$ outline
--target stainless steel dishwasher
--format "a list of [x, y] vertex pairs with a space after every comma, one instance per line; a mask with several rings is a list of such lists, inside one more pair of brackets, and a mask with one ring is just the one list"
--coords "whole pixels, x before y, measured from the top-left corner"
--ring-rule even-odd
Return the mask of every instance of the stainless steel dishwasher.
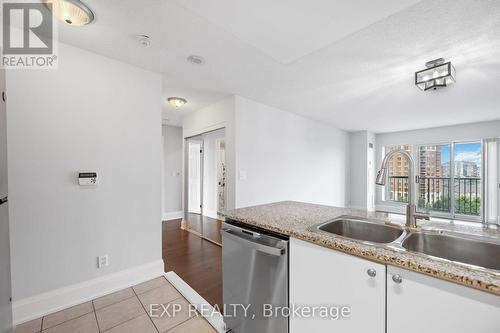
[[[225, 307], [225, 322], [228, 329], [235, 333], [288, 333], [289, 318], [279, 315], [269, 315], [280, 307], [288, 307], [288, 237], [269, 233], [243, 226], [230, 220], [223, 224], [222, 233], [223, 283], [223, 299]], [[248, 307], [247, 311], [242, 307]]]

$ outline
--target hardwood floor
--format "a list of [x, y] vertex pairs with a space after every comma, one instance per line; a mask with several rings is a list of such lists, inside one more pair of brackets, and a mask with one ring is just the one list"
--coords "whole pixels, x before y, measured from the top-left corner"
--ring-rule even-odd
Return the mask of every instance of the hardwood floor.
[[212, 305], [222, 306], [222, 248], [191, 233], [181, 229], [181, 219], [168, 221], [162, 223], [163, 258], [165, 265], [165, 272], [173, 271], [178, 275]]
[[[203, 215], [203, 236], [216, 243], [220, 245], [222, 244], [221, 233], [222, 220], [214, 219]], [[183, 222], [185, 223], [184, 227], [194, 231], [200, 234], [202, 233], [201, 223], [202, 225], [202, 218], [200, 214], [195, 214], [189, 213], [187, 219]]]

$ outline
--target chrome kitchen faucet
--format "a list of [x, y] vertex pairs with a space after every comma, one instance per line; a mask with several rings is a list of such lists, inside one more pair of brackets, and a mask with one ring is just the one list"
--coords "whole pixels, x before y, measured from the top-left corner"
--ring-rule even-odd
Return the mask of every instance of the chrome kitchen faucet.
[[408, 174], [408, 203], [406, 209], [406, 226], [413, 229], [417, 228], [417, 220], [420, 219], [429, 220], [430, 218], [428, 214], [421, 213], [417, 213], [416, 208], [416, 203], [415, 186], [416, 182], [415, 171], [415, 162], [411, 154], [404, 150], [393, 150], [386, 154], [382, 162], [381, 168], [378, 173], [376, 179], [376, 184], [383, 186], [386, 185], [386, 181], [388, 172], [388, 163], [391, 158], [396, 154], [400, 154], [407, 158], [409, 171]]

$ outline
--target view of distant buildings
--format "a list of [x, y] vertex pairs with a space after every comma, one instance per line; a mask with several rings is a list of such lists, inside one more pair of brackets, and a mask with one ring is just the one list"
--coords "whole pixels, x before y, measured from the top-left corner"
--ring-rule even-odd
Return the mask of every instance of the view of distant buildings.
[[[433, 177], [442, 178], [447, 178], [451, 177], [451, 171], [450, 162], [441, 163], [441, 145], [435, 146], [421, 146], [419, 150], [419, 166], [418, 175], [423, 178], [429, 178]], [[480, 178], [481, 174], [481, 167], [477, 163], [469, 161], [454, 161], [454, 174], [455, 178]], [[408, 176], [408, 163], [407, 159], [399, 155], [394, 155], [390, 164], [391, 176]], [[411, 148], [409, 145], [395, 146], [393, 149], [402, 149], [411, 152]]]
[[[479, 178], [481, 174], [481, 167], [474, 162], [464, 161], [455, 161], [455, 167], [454, 174], [456, 178], [470, 178], [472, 177]], [[442, 165], [442, 177], [450, 177], [451, 173], [450, 162], [447, 162]]]
[[[390, 172], [391, 200], [398, 201], [406, 201], [408, 190], [408, 184], [407, 180], [408, 174], [408, 161], [404, 156], [397, 154], [392, 157], [389, 167]], [[395, 149], [404, 150], [411, 153], [411, 147], [408, 145], [401, 146], [394, 146], [390, 149]]]
[[[450, 201], [452, 197], [458, 198], [463, 197], [467, 197], [470, 202], [480, 197], [481, 191], [481, 166], [474, 162], [470, 161], [454, 161], [454, 175], [455, 182], [451, 185], [451, 163], [448, 161], [442, 164], [442, 156], [443, 154], [441, 145], [419, 146], [418, 156], [418, 167], [417, 174], [420, 178], [419, 185], [419, 198], [421, 203], [436, 210], [448, 211], [450, 208]], [[396, 201], [407, 201], [408, 187], [408, 161], [402, 155], [394, 155], [390, 164], [390, 199]], [[407, 145], [394, 146], [390, 149], [401, 149], [411, 152], [411, 146]], [[453, 190], [454, 195], [450, 194]], [[473, 210], [472, 205], [469, 209]]]

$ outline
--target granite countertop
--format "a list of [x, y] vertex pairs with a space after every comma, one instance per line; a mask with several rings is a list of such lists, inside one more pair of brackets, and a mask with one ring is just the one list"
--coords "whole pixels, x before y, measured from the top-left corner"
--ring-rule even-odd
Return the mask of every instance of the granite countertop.
[[[342, 208], [297, 202], [287, 201], [227, 211], [225, 216], [241, 223], [286, 235], [322, 246], [378, 262], [399, 267], [495, 294], [500, 296], [500, 271], [478, 268], [473, 266], [394, 248], [381, 244], [372, 244], [319, 231], [312, 227], [341, 216], [346, 215], [377, 220], [381, 223], [390, 222], [386, 214], [378, 213], [355, 209]], [[500, 239], [500, 231], [487, 229], [469, 224], [418, 221], [420, 227], [424, 230], [443, 230], [447, 232], [466, 233], [475, 237], [482, 237]], [[390, 223], [396, 223], [392, 219]]]

